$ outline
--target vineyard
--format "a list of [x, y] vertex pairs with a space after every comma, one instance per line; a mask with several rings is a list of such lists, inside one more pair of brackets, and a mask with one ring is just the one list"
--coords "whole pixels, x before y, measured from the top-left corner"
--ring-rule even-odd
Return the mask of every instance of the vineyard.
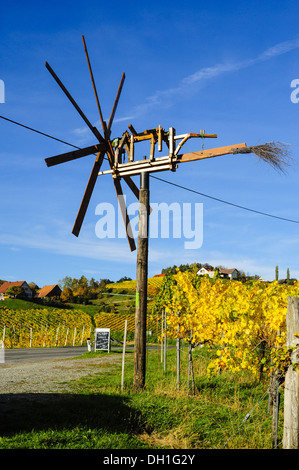
[[75, 311], [64, 309], [48, 309], [44, 308], [38, 309], [34, 308], [30, 309], [19, 309], [15, 310], [0, 306], [0, 339], [3, 341], [6, 348], [25, 347], [43, 347], [75, 345], [80, 345], [84, 343], [89, 336], [93, 327], [90, 315], [80, 310]]
[[[111, 283], [106, 285], [107, 288], [112, 290], [117, 289], [124, 289], [134, 291], [136, 290], [136, 280], [126, 280], [126, 281], [115, 283]], [[164, 278], [165, 277], [158, 277], [148, 278], [148, 293], [155, 293], [163, 286]]]
[[[135, 332], [135, 314], [118, 314], [108, 313], [102, 312], [95, 315], [94, 319], [97, 328], [110, 328], [114, 332], [120, 332], [124, 331], [125, 320], [127, 320], [127, 330], [130, 334]], [[157, 315], [148, 315], [147, 322], [147, 330], [150, 335], [155, 335], [156, 338], [160, 334], [161, 328], [161, 316]]]
[[[163, 329], [169, 339], [178, 339], [194, 345], [207, 345], [214, 355], [207, 369], [208, 374], [218, 373], [222, 368], [235, 372], [249, 369], [256, 377], [262, 369], [269, 374], [273, 370], [280, 369], [290, 355], [285, 347], [286, 339], [286, 312], [288, 296], [299, 297], [299, 281], [292, 285], [281, 285], [277, 282], [267, 283], [256, 281], [246, 283], [201, 277], [191, 272], [179, 272], [175, 275], [170, 275], [148, 279], [149, 289], [153, 289], [153, 294], [148, 303], [147, 332], [158, 339]], [[127, 332], [135, 333], [135, 313], [108, 313], [99, 311], [92, 316], [82, 310], [50, 308], [15, 309], [0, 306], [0, 337], [4, 342], [6, 348], [19, 347], [33, 347], [79, 345], [85, 343], [87, 338], [93, 335], [94, 327], [108, 327], [113, 332], [122, 332], [127, 319]], [[110, 289], [118, 289], [135, 290], [136, 280], [106, 285]], [[162, 326], [162, 314], [165, 310], [165, 319]]]
[[198, 276], [190, 272], [179, 273], [175, 277], [168, 275], [156, 301], [155, 308], [157, 312], [164, 309], [167, 317], [167, 337], [186, 341], [194, 345], [207, 345], [213, 354], [213, 358], [208, 365], [208, 374], [213, 374], [225, 369], [232, 372], [249, 371], [255, 376], [263, 372], [269, 374], [280, 372], [288, 365], [292, 351], [286, 349], [286, 322], [287, 302], [288, 296], [299, 297], [299, 281], [291, 285], [281, 284], [277, 282], [267, 283], [256, 281], [244, 283], [237, 281], [227, 281]]

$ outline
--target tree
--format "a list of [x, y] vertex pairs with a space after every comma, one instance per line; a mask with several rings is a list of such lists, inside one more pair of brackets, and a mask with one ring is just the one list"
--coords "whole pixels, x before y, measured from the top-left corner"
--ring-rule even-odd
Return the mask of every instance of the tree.
[[65, 276], [63, 279], [58, 281], [58, 284], [59, 286], [62, 290], [67, 287], [67, 288], [71, 288], [72, 286], [72, 278], [68, 276]]
[[69, 287], [65, 287], [62, 292], [61, 295], [61, 300], [67, 302], [72, 302], [73, 298], [73, 292], [71, 288]]
[[39, 287], [36, 283], [32, 282], [31, 281], [28, 285], [30, 289], [32, 292], [32, 297], [34, 298], [36, 294], [39, 289]]
[[275, 271], [275, 280], [278, 281], [279, 277], [279, 270], [278, 266], [276, 266]]
[[287, 284], [290, 284], [290, 271], [288, 267], [287, 270]]
[[8, 295], [12, 295], [15, 298], [20, 298], [24, 296], [24, 292], [20, 286], [12, 286], [8, 288], [6, 292]]
[[130, 281], [133, 280], [129, 277], [125, 276], [121, 278], [116, 282], [119, 283], [126, 281]]

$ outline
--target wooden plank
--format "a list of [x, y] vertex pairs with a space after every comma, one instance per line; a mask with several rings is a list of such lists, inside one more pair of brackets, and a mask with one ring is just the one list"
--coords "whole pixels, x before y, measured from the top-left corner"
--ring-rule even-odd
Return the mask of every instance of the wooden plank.
[[100, 152], [100, 151], [105, 150], [105, 148], [104, 144], [98, 144], [91, 146], [81, 149], [50, 157], [45, 159], [45, 161], [48, 167], [74, 160], [85, 156]]
[[238, 148], [242, 148], [246, 147], [246, 143], [241, 143], [239, 144], [231, 145], [223, 147], [216, 148], [200, 151], [199, 151], [177, 155], [177, 162], [180, 163], [195, 161], [208, 158], [211, 158], [224, 155], [227, 154], [231, 154], [232, 150], [236, 150]]

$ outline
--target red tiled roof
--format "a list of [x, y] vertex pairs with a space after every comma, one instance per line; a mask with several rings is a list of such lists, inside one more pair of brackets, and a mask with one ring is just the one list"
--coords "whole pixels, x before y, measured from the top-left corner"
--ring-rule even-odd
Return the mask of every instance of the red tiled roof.
[[44, 287], [40, 289], [37, 296], [41, 298], [42, 297], [47, 297], [55, 287], [60, 287], [56, 284], [54, 285], [44, 286]]
[[20, 286], [20, 287], [26, 282], [24, 281], [17, 281], [13, 282], [4, 282], [0, 287], [0, 293], [6, 293], [6, 292], [9, 287], [16, 286]]

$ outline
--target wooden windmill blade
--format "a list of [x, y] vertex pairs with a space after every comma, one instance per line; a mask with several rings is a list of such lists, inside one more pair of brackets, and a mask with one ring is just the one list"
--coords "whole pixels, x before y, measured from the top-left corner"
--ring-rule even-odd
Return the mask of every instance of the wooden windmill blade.
[[[123, 221], [125, 226], [126, 234], [131, 251], [135, 251], [136, 247], [131, 227], [130, 221], [128, 216], [127, 209], [124, 203], [122, 187], [121, 186], [120, 179], [114, 177], [113, 181], [118, 201], [119, 206], [122, 214]], [[120, 83], [114, 103], [108, 124], [106, 136], [110, 136], [111, 128], [120, 96], [125, 78], [125, 73], [123, 73], [121, 79]], [[124, 179], [128, 185], [138, 199], [139, 199], [139, 190], [133, 181], [130, 177]], [[113, 164], [113, 160], [109, 159], [110, 168], [112, 169]], [[107, 153], [109, 153], [110, 148], [112, 150], [111, 143], [109, 139], [110, 147]]]
[[68, 98], [78, 112], [95, 136], [99, 141], [100, 142], [105, 142], [105, 140], [100, 133], [96, 127], [92, 125], [74, 99], [63, 84], [49, 64], [46, 62], [45, 64], [47, 68], [55, 80]]
[[135, 251], [136, 247], [130, 222], [125, 203], [121, 186], [120, 181], [119, 179], [114, 179], [114, 185], [116, 192], [118, 201], [126, 231], [126, 235], [129, 243], [130, 249], [131, 251]]
[[101, 143], [103, 144], [98, 144], [81, 149], [50, 157], [45, 159], [45, 161], [48, 167], [49, 167], [70, 161], [89, 155], [105, 150], [105, 144]]
[[73, 234], [78, 237], [86, 214], [87, 210], [92, 194], [98, 176], [99, 168], [101, 167], [105, 154], [104, 150], [98, 154], [88, 181], [83, 198], [72, 230]]
[[92, 70], [86, 44], [84, 36], [82, 34], [82, 39], [86, 57], [90, 74], [93, 87], [97, 104], [98, 109], [102, 126], [104, 133], [105, 136], [105, 122], [104, 122], [102, 113], [100, 105], [97, 91], [96, 87]]
[[[123, 86], [125, 78], [125, 73], [123, 72], [120, 82], [116, 97], [114, 103], [113, 107], [108, 124], [108, 130], [109, 132], [113, 121], [116, 110], [120, 96]], [[133, 193], [138, 200], [139, 198], [139, 189], [134, 182], [130, 177], [131, 176], [128, 176], [124, 177], [124, 180]]]
[[[82, 34], [82, 39], [87, 62], [90, 76], [96, 101], [104, 134], [107, 144], [107, 152], [110, 168], [112, 169], [114, 161], [114, 153], [110, 139], [111, 128], [121, 93], [125, 79], [125, 73], [123, 72], [113, 105], [108, 124], [104, 121], [100, 103], [88, 52], [84, 36]], [[125, 227], [127, 237], [131, 251], [136, 250], [136, 247], [131, 226], [130, 221], [124, 199], [120, 180], [116, 178], [113, 182], [119, 206]], [[80, 221], [82, 218], [82, 214], [86, 205], [82, 202], [78, 216], [78, 221], [75, 228], [75, 234], [80, 225]], [[134, 193], [140, 195], [137, 186], [135, 190], [133, 180], [130, 188], [134, 188]], [[84, 200], [88, 198], [88, 194], [82, 199]], [[92, 172], [96, 171], [95, 167]], [[91, 181], [94, 179], [91, 176]], [[92, 182], [89, 184], [92, 185]]]
[[[107, 155], [111, 171], [112, 170], [115, 158], [114, 152], [110, 138], [111, 128], [125, 79], [125, 73], [123, 73], [121, 79], [111, 113], [108, 124], [104, 121], [100, 105], [97, 91], [85, 41], [84, 36], [82, 36], [83, 43], [93, 87], [104, 135], [104, 138], [97, 128], [93, 126], [69, 92], [48, 63], [46, 61], [46, 67], [67, 97], [99, 142], [99, 144], [54, 156], [44, 159], [48, 167], [49, 167], [77, 159], [89, 155], [98, 153], [92, 169], [75, 221], [72, 231], [73, 234], [78, 237], [87, 211], [99, 172], [106, 153]], [[120, 178], [113, 178], [113, 181], [120, 208], [125, 226], [126, 233], [131, 251], [136, 249], [135, 243], [123, 195]], [[128, 175], [124, 179], [137, 198], [139, 198], [139, 190]]]
[[110, 117], [108, 124], [108, 130], [112, 129], [111, 128], [114, 117], [118, 103], [123, 86], [125, 78], [125, 73], [123, 72], [120, 82], [120, 83], [114, 103]]

